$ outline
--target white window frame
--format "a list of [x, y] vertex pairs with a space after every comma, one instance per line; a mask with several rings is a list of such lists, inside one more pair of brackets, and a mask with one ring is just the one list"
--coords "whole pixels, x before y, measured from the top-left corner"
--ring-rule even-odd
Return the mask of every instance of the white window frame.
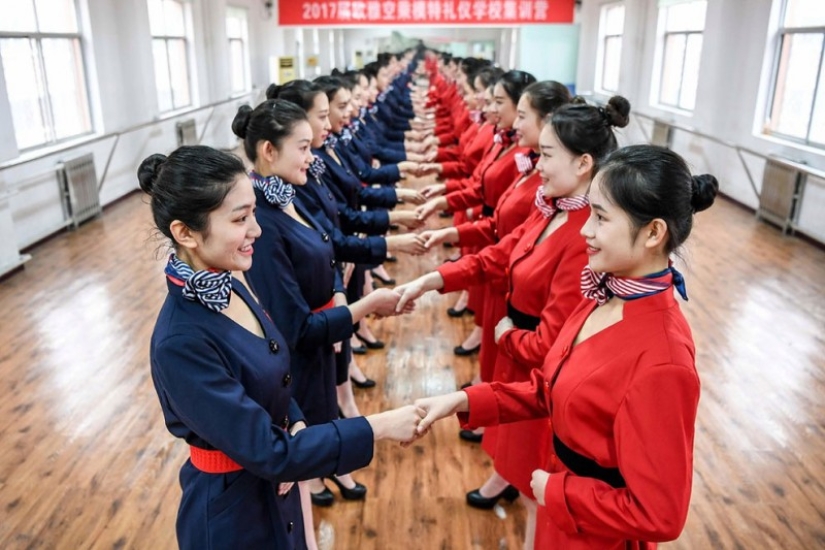
[[[40, 25], [37, 14], [37, 6], [34, 0], [27, 0], [32, 3], [35, 15], [35, 22], [38, 31], [0, 31], [0, 39], [27, 39], [35, 43], [36, 53], [36, 69], [38, 76], [38, 85], [43, 87], [45, 93], [39, 98], [40, 109], [47, 135], [45, 141], [22, 148], [18, 146], [18, 153], [29, 152], [46, 147], [50, 147], [91, 135], [95, 132], [95, 124], [91, 102], [88, 72], [86, 68], [86, 50], [82, 33], [80, 10], [77, 0], [73, 0], [76, 22], [76, 32], [44, 32], [39, 30]], [[48, 92], [48, 80], [45, 69], [42, 45], [43, 39], [67, 39], [76, 41], [77, 47], [80, 53], [80, 62], [82, 73], [83, 94], [85, 97], [86, 111], [89, 123], [88, 128], [71, 135], [57, 139], [53, 107]], [[17, 142], [17, 134], [15, 129], [15, 141]]]
[[[626, 20], [626, 7], [624, 1], [603, 4], [600, 10], [599, 39], [597, 53], [596, 74], [595, 76], [596, 90], [602, 93], [609, 94], [614, 94], [618, 93], [618, 79], [617, 82], [617, 89], [610, 89], [604, 86], [605, 62], [609, 39], [619, 39], [619, 50], [622, 51], [623, 46], [624, 22], [621, 34], [607, 34], [606, 25], [608, 11], [619, 7], [624, 8], [623, 20]], [[619, 81], [621, 77], [621, 71], [619, 67]]]
[[251, 71], [249, 49], [249, 11], [246, 7], [227, 5], [226, 19], [229, 19], [233, 11], [237, 13], [243, 13], [243, 26], [241, 36], [229, 36], [227, 28], [228, 49], [230, 76], [234, 70], [232, 54], [232, 43], [240, 43], [243, 56], [242, 67], [243, 73], [244, 85], [242, 89], [231, 89], [230, 92], [233, 96], [238, 95], [243, 95], [251, 90]]
[[[813, 116], [817, 103], [817, 94], [820, 86], [825, 85], [822, 81], [825, 77], [822, 73], [823, 57], [825, 57], [825, 26], [797, 27], [785, 27], [786, 12], [788, 5], [788, 0], [780, 0], [782, 4], [780, 12], [779, 26], [777, 30], [774, 45], [774, 57], [771, 75], [769, 94], [767, 99], [762, 132], [765, 136], [820, 150], [825, 149], [825, 144], [811, 140], [811, 133], [813, 121]], [[795, 34], [819, 34], [823, 37], [819, 63], [810, 106], [806, 134], [804, 138], [783, 133], [770, 127], [776, 105], [781, 65], [781, 60], [784, 41], [786, 36]]]
[[[160, 114], [164, 115], [193, 107], [197, 105], [195, 90], [194, 65], [192, 50], [191, 14], [189, 1], [181, 0], [160, 0], [164, 2], [173, 2], [181, 5], [183, 12], [184, 31], [182, 35], [155, 34], [150, 31], [153, 47], [156, 41], [164, 41], [166, 53], [166, 64], [170, 86], [169, 90], [172, 108], [168, 109], [160, 109], [160, 96], [161, 90], [156, 86], [156, 93], [158, 97], [158, 103]], [[175, 105], [174, 90], [172, 84], [173, 78], [169, 52], [169, 43], [177, 41], [182, 41], [184, 45], [184, 57], [186, 64], [186, 71], [189, 100], [188, 104]]]
[[[708, 0], [660, 0], [656, 55], [653, 65], [658, 67], [658, 72], [655, 76], [651, 93], [651, 102], [653, 106], [670, 110], [689, 116], [693, 114], [695, 107], [691, 108], [685, 107], [680, 104], [685, 77], [686, 59], [688, 50], [687, 43], [690, 35], [698, 35], [703, 37], [703, 43], [700, 52], [704, 49], [704, 36], [707, 20], [707, 8]], [[666, 53], [668, 38], [676, 35], [685, 35], [685, 50], [682, 58], [679, 85], [676, 104], [669, 103], [662, 101], [663, 81], [667, 56]], [[699, 2], [704, 1], [706, 5], [706, 12], [702, 30], [667, 31], [667, 10], [674, 5], [678, 4]]]

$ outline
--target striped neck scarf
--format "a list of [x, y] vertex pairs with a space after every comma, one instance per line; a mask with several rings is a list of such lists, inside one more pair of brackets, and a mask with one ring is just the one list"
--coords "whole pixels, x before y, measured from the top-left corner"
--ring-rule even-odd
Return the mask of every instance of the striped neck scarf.
[[357, 118], [352, 121], [351, 126], [351, 130], [353, 135], [358, 133], [359, 130], [362, 123], [360, 119]]
[[515, 153], [515, 162], [518, 170], [522, 175], [526, 175], [534, 170], [539, 157], [533, 150], [526, 154], [522, 153]]
[[363, 119], [367, 114], [369, 109], [367, 109], [369, 108], [365, 106], [360, 108], [358, 119]]
[[379, 93], [377, 97], [377, 102], [379, 102], [383, 103], [386, 99], [386, 98], [389, 93], [389, 88]]
[[686, 301], [688, 300], [684, 278], [672, 265], [662, 271], [638, 278], [617, 277], [609, 273], [595, 273], [588, 265], [582, 270], [581, 283], [582, 294], [587, 298], [596, 300], [599, 306], [605, 304], [611, 297], [615, 296], [625, 300], [633, 300], [657, 294], [675, 286], [681, 297]]
[[252, 170], [250, 175], [254, 188], [262, 192], [269, 203], [283, 209], [291, 204], [295, 196], [295, 191], [294, 186], [284, 181], [279, 176], [273, 175], [265, 177]]
[[217, 313], [228, 307], [231, 294], [231, 286], [232, 276], [230, 271], [221, 271], [203, 270], [195, 271], [187, 264], [181, 260], [173, 253], [169, 258], [165, 271], [167, 277], [173, 284], [183, 287], [182, 294], [185, 299], [199, 302], [208, 309]]
[[372, 115], [375, 115], [378, 111], [378, 107], [375, 103], [368, 108], [368, 113]]
[[314, 156], [313, 160], [308, 169], [308, 171], [315, 179], [320, 181], [321, 177], [326, 171], [326, 165], [322, 159], [318, 156]]
[[515, 135], [515, 130], [511, 129], [501, 129], [496, 132], [494, 139], [494, 143], [497, 144], [502, 145], [503, 149], [509, 147], [512, 143], [513, 136]]
[[552, 198], [545, 197], [543, 185], [539, 185], [536, 193], [535, 204], [544, 217], [548, 219], [552, 218], [558, 210], [569, 211], [579, 210], [585, 208], [589, 205], [589, 199], [587, 195], [577, 195], [572, 197]]
[[352, 130], [348, 127], [344, 127], [338, 137], [344, 146], [348, 146], [351, 141], [352, 141], [353, 137]]
[[483, 112], [480, 110], [472, 110], [469, 114], [470, 120], [474, 123], [479, 124], [483, 119]]
[[338, 142], [338, 137], [331, 133], [330, 133], [323, 143], [326, 148], [330, 148], [334, 149], [336, 146]]

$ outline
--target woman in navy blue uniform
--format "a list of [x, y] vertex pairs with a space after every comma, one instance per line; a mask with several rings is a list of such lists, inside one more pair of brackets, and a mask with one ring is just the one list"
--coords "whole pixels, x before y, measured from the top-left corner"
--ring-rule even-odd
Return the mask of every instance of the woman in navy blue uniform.
[[[307, 173], [307, 184], [294, 187], [296, 195], [311, 214], [331, 236], [339, 267], [342, 262], [357, 263], [382, 263], [388, 252], [402, 252], [418, 255], [424, 252], [423, 239], [414, 232], [388, 236], [368, 236], [364, 238], [342, 232], [338, 210], [338, 203], [322, 177], [326, 167], [320, 158], [315, 158]], [[320, 88], [305, 80], [294, 80], [282, 86], [272, 85], [267, 89], [267, 98], [289, 101], [303, 109], [307, 114], [313, 135], [311, 144], [313, 148], [322, 146], [330, 130], [328, 97]], [[352, 358], [350, 341], [344, 341], [341, 349], [336, 355], [337, 373], [336, 377], [338, 403], [344, 417], [360, 416], [352, 391], [350, 378], [360, 387], [373, 387], [375, 382], [366, 378]]]
[[142, 161], [138, 173], [141, 188], [150, 196], [156, 229], [171, 241], [174, 251], [165, 267], [168, 291], [152, 336], [150, 354], [152, 376], [168, 430], [190, 446], [190, 457], [180, 469], [182, 496], [176, 527], [179, 546], [184, 549], [277, 548], [306, 548], [298, 492], [290, 490], [294, 481], [352, 471], [368, 464], [372, 457], [372, 442], [380, 439], [411, 440], [419, 415], [411, 407], [363, 418], [339, 420], [305, 429], [304, 415], [291, 396], [290, 354], [286, 340], [246, 286], [243, 272], [252, 264], [253, 244], [262, 232], [255, 218], [255, 194], [239, 158], [207, 147], [182, 147], [167, 157], [155, 154]]
[[[280, 100], [268, 100], [253, 110], [245, 105], [240, 108], [232, 125], [233, 132], [244, 140], [244, 151], [255, 166], [250, 174], [255, 191], [259, 222], [263, 230], [248, 280], [286, 339], [292, 355], [293, 396], [303, 411], [309, 425], [328, 422], [338, 417], [334, 345], [352, 336], [353, 324], [372, 313], [384, 316], [392, 314], [400, 295], [384, 288], [348, 305], [330, 236], [295, 197], [294, 185], [306, 185], [307, 171], [313, 157], [311, 153], [312, 131], [304, 111], [292, 103]], [[302, 490], [315, 504], [329, 506], [335, 498], [321, 479], [300, 486]], [[367, 489], [347, 475], [330, 477], [346, 499], [364, 499]], [[304, 521], [311, 546], [311, 508], [305, 503]]]

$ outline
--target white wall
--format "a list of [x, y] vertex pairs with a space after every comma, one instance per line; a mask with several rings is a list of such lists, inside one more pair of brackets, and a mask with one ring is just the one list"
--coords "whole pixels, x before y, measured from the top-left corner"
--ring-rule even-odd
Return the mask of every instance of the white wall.
[[[101, 190], [101, 201], [106, 205], [137, 188], [136, 169], [141, 160], [153, 152], [169, 152], [177, 146], [175, 123], [183, 119], [194, 118], [203, 144], [226, 148], [237, 144], [229, 126], [237, 108], [244, 102], [254, 103], [269, 83], [269, 57], [286, 54], [284, 30], [277, 28], [277, 7], [269, 19], [260, 0], [195, 0], [191, 3], [194, 38], [190, 48], [195, 70], [191, 82], [195, 104], [190, 112], [160, 115], [156, 96], [147, 4], [145, 0], [79, 0], [84, 37], [84, 52], [96, 135], [77, 140], [76, 144], [31, 151], [21, 156], [17, 148], [3, 75], [0, 70], [0, 244], [0, 274], [18, 262], [20, 250], [64, 227], [65, 219], [55, 169], [59, 161], [90, 152], [94, 154], [98, 180], [102, 177], [107, 160], [114, 149], [106, 179]], [[227, 5], [246, 7], [248, 12], [252, 91], [212, 109], [208, 105], [230, 99], [229, 56], [225, 25], [225, 9]], [[123, 132], [141, 124], [141, 129]], [[106, 134], [123, 133], [118, 138]], [[23, 165], [18, 162], [33, 159]]]
[[[626, 12], [620, 78], [620, 92], [631, 101], [634, 111], [671, 121], [766, 155], [772, 154], [804, 161], [816, 168], [825, 169], [825, 151], [816, 151], [765, 138], [754, 131], [764, 120], [767, 87], [771, 77], [771, 65], [776, 45], [775, 36], [778, 17], [779, 0], [709, 0], [708, 5], [696, 106], [692, 116], [651, 105], [650, 98], [654, 71], [660, 71], [654, 64], [658, 11], [658, 0], [625, 0]], [[734, 150], [681, 131], [675, 131], [673, 149], [685, 157], [696, 172], [710, 172], [717, 176], [724, 193], [752, 208], [758, 207], [758, 196], [751, 187], [744, 169]], [[583, 0], [579, 18], [581, 29], [577, 83], [579, 92], [594, 90], [600, 9], [602, 5], [616, 0]], [[802, 212], [825, 212], [825, 194], [817, 186], [822, 184], [812, 179], [806, 192]], [[650, 122], [636, 117], [623, 132], [622, 143], [641, 143], [650, 135]], [[819, 216], [800, 216], [800, 231], [825, 242], [825, 230]], [[759, 192], [764, 161], [752, 155], [744, 154]], [[595, 95], [603, 101], [608, 97]]]

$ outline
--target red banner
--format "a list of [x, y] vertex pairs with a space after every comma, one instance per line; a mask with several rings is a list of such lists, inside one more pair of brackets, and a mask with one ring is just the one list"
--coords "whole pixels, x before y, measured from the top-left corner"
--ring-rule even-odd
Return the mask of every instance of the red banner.
[[339, 1], [307, 0], [279, 0], [279, 24], [284, 26], [367, 25], [367, 26], [395, 24], [408, 25], [479, 25], [492, 26], [525, 24], [572, 23], [574, 10], [574, 0], [343, 0]]

